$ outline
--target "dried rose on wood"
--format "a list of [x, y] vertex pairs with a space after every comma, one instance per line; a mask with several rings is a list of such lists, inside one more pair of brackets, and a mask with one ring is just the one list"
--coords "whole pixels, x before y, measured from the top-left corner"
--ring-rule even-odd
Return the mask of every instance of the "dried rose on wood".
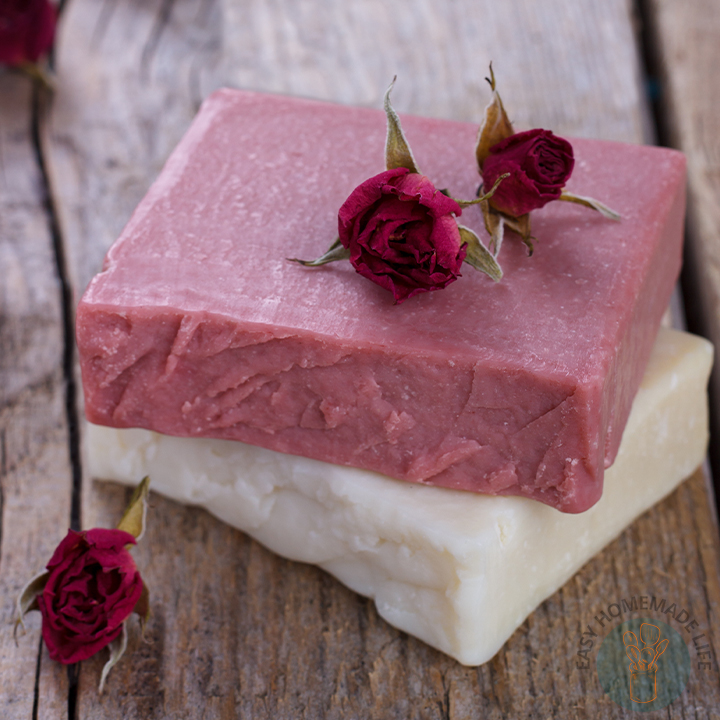
[[36, 62], [51, 49], [54, 37], [56, 24], [56, 8], [47, 0], [0, 0], [0, 63], [13, 67]]
[[137, 543], [134, 536], [124, 531], [98, 528], [82, 532], [69, 531], [47, 564], [48, 578], [42, 592], [37, 598], [42, 618], [42, 634], [52, 659], [68, 665], [87, 659], [116, 639], [121, 634], [124, 622], [131, 614], [141, 597], [143, 582], [132, 557], [125, 546]]
[[42, 634], [51, 658], [66, 665], [87, 659], [109, 645], [111, 655], [103, 670], [100, 686], [101, 692], [107, 674], [122, 656], [127, 644], [126, 622], [134, 611], [145, 621], [149, 612], [148, 592], [129, 550], [144, 533], [149, 478], [145, 478], [137, 488], [119, 524], [117, 529], [94, 529], [78, 532], [70, 530], [55, 550], [44, 571], [32, 579], [21, 592], [17, 602], [18, 621], [21, 625], [26, 612], [39, 609], [42, 616]]

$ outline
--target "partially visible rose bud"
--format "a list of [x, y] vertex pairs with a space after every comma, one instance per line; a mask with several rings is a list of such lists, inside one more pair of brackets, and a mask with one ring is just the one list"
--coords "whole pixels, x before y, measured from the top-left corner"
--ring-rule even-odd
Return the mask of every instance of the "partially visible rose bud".
[[442, 289], [457, 279], [466, 253], [455, 216], [461, 214], [461, 209], [457, 202], [438, 191], [427, 177], [404, 168], [395, 168], [379, 174], [365, 181], [352, 192], [339, 211], [339, 239], [342, 245], [349, 250], [349, 258], [358, 273], [392, 292], [397, 304], [419, 293]]
[[137, 542], [132, 534], [118, 529], [94, 529], [78, 533], [70, 530], [58, 547], [47, 565], [49, 573], [44, 587], [37, 600], [42, 616], [42, 634], [52, 659], [66, 664], [85, 660], [108, 645], [121, 634], [124, 622], [136, 607], [143, 591], [143, 581], [126, 546]]
[[509, 173], [509, 177], [505, 178], [489, 201], [491, 207], [513, 217], [519, 217], [542, 207], [549, 202], [560, 199], [563, 188], [570, 176], [574, 167], [573, 149], [569, 142], [546, 130], [535, 129], [512, 135], [492, 146], [482, 165], [483, 184], [488, 189], [502, 174]]
[[28, 63], [35, 63], [52, 47], [56, 23], [56, 12], [54, 6], [46, 0], [0, 0], [0, 64], [11, 66], [18, 66]]

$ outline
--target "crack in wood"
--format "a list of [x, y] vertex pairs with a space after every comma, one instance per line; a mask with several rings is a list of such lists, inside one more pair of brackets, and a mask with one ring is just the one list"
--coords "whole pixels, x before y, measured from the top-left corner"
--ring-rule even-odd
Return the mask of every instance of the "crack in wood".
[[450, 696], [452, 681], [447, 678], [447, 673], [443, 672], [441, 675], [441, 682], [443, 689], [443, 693], [442, 697], [438, 702], [438, 707], [442, 720], [451, 720], [451, 701]]
[[[77, 390], [74, 372], [74, 317], [72, 301], [72, 291], [54, 197], [49, 177], [42, 139], [48, 116], [48, 94], [38, 81], [33, 84], [31, 116], [31, 139], [33, 151], [41, 179], [43, 204], [51, 238], [56, 272], [59, 280], [61, 313], [63, 329], [63, 343], [62, 362], [65, 396], [65, 411], [68, 428], [68, 451], [72, 475], [72, 490], [70, 520], [70, 527], [78, 531], [81, 526], [81, 504], [82, 476], [79, 421], [77, 405]], [[67, 698], [68, 720], [77, 720], [77, 708], [79, 665], [70, 665], [68, 669], [68, 694]], [[42, 636], [38, 646], [32, 714], [33, 720], [38, 719], [42, 644]], [[5, 456], [3, 443], [3, 465]]]
[[78, 700], [78, 694], [79, 678], [81, 663], [67, 665], [68, 691], [68, 720], [78, 720], [79, 713]]
[[149, 37], [142, 50], [141, 59], [141, 75], [145, 80], [149, 75], [150, 65], [157, 50], [162, 35], [169, 22], [174, 4], [174, 0], [163, 0], [159, 11]]
[[96, 49], [100, 46], [106, 31], [109, 25], [111, 17], [117, 4], [117, 0], [104, 0], [94, 27], [90, 43], [91, 48]]
[[81, 499], [82, 473], [80, 453], [80, 436], [78, 411], [76, 402], [77, 392], [74, 371], [74, 323], [71, 285], [68, 274], [67, 265], [55, 204], [46, 164], [42, 140], [42, 129], [47, 120], [47, 95], [45, 89], [36, 82], [33, 89], [32, 103], [31, 132], [33, 148], [41, 177], [44, 207], [52, 240], [57, 275], [59, 280], [61, 311], [63, 326], [63, 354], [62, 363], [65, 386], [65, 409], [68, 426], [68, 449], [72, 473], [72, 489], [70, 527], [78, 531], [81, 526]]
[[7, 459], [6, 436], [5, 430], [3, 428], [0, 432], [0, 549], [2, 548], [3, 534], [4, 499], [4, 488], [3, 481], [6, 476], [7, 478]]
[[39, 702], [39, 691], [41, 667], [42, 649], [43, 641], [41, 636], [38, 642], [37, 656], [35, 674], [34, 691], [32, 713], [32, 720], [38, 720]]
[[636, 37], [639, 58], [647, 103], [649, 107], [654, 133], [654, 143], [666, 147], [671, 147], [669, 140], [669, 129], [667, 125], [667, 115], [663, 110], [663, 84], [660, 72], [660, 57], [661, 49], [658, 45], [658, 37], [653, 14], [649, 7], [648, 0], [633, 0], [633, 14], [636, 19]]

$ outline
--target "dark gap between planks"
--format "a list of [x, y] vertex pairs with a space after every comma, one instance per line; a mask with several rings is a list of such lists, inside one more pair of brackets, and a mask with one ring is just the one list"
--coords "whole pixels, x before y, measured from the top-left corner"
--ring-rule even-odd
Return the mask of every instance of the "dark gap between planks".
[[[68, 428], [68, 450], [72, 475], [72, 487], [69, 524], [71, 528], [77, 531], [81, 529], [82, 472], [81, 460], [79, 416], [77, 405], [78, 390], [74, 372], [75, 343], [73, 295], [67, 268], [67, 262], [54, 199], [41, 139], [42, 128], [47, 121], [50, 97], [46, 88], [37, 80], [33, 84], [31, 116], [31, 137], [33, 150], [40, 174], [44, 208], [51, 236], [57, 274], [60, 286], [61, 315], [63, 326], [63, 352], [62, 361], [65, 390], [65, 411]], [[77, 720], [78, 710], [78, 694], [79, 665], [71, 665], [67, 667], [68, 685], [68, 720]], [[39, 691], [42, 650], [42, 638], [38, 647], [32, 716], [33, 720], [37, 720], [39, 709]], [[49, 59], [50, 68], [54, 70], [54, 49]], [[59, 6], [60, 14], [67, 2], [63, 0]]]
[[62, 361], [65, 385], [65, 407], [68, 426], [68, 448], [72, 471], [72, 489], [70, 527], [75, 530], [81, 530], [81, 495], [82, 477], [80, 445], [79, 420], [77, 406], [77, 385], [74, 374], [75, 343], [74, 322], [74, 310], [72, 306], [72, 291], [67, 270], [67, 264], [54, 201], [52, 194], [41, 142], [41, 124], [45, 121], [48, 101], [46, 90], [35, 80], [33, 91], [32, 108], [32, 139], [34, 151], [40, 171], [45, 210], [52, 240], [58, 278], [60, 285], [61, 314], [63, 325], [63, 356]]

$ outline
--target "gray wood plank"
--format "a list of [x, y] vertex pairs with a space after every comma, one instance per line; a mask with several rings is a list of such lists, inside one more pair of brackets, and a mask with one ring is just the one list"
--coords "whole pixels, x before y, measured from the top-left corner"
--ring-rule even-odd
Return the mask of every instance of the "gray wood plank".
[[652, 135], [640, 85], [640, 70], [631, 20], [632, 3], [622, 0], [586, 2], [515, 0], [511, 2], [471, 2], [460, 0], [438, 3], [427, 0], [351, 0], [341, 3], [322, 1], [295, 3], [284, 0], [223, 0], [225, 37], [223, 82], [242, 88], [301, 95], [345, 103], [380, 107], [383, 94], [393, 75], [399, 75], [392, 99], [398, 111], [459, 120], [478, 121], [488, 100], [486, 74], [492, 60], [504, 96], [511, 104], [508, 109], [517, 128], [546, 127], [565, 135], [637, 142]]
[[[72, 475], [69, 464], [64, 378], [62, 365], [63, 333], [60, 290], [47, 214], [44, 205], [45, 195], [32, 140], [32, 82], [16, 74], [4, 73], [0, 75], [0, 598], [0, 628], [0, 703], [2, 718], [30, 720], [32, 714], [40, 635], [39, 613], [27, 615], [27, 633], [20, 632], [17, 645], [12, 639], [16, 596], [29, 579], [42, 569], [69, 526]], [[63, 674], [57, 679], [58, 695], [65, 697], [67, 692]], [[43, 667], [51, 664], [46, 649], [40, 656]], [[65, 699], [53, 707], [55, 711], [67, 705]]]
[[[712, 0], [648, 0], [645, 4], [647, 8], [647, 31], [663, 92], [660, 105], [668, 142], [687, 154], [688, 162], [688, 260], [686, 292], [692, 296], [694, 308], [698, 314], [694, 324], [720, 348], [720, 200], [720, 77], [717, 45], [720, 34], [720, 7]], [[716, 370], [711, 384], [712, 398], [717, 420], [720, 416], [720, 379]], [[713, 461], [716, 466], [720, 459], [717, 449], [712, 449]]]

